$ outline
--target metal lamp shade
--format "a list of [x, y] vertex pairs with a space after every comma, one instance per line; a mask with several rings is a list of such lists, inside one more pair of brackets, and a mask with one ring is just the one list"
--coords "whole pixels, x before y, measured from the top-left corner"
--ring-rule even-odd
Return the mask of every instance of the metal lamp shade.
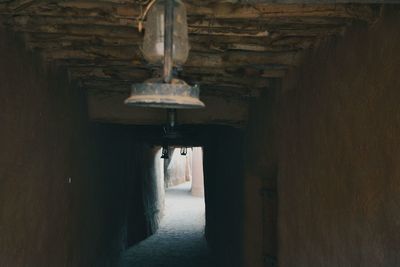
[[205, 106], [203, 102], [199, 100], [199, 88], [197, 85], [193, 86], [188, 85], [183, 80], [173, 79], [172, 83], [165, 83], [152, 81], [148, 81], [144, 83], [133, 84], [130, 97], [125, 100], [125, 104], [138, 107], [149, 107], [175, 109], [187, 109], [202, 108]]

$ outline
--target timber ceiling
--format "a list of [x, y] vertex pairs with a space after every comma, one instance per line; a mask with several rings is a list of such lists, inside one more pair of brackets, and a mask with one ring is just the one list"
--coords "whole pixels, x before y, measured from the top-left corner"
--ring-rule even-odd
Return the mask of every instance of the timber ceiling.
[[[234, 3], [239, 1], [204, 1], [186, 0], [190, 35], [191, 50], [189, 59], [182, 69], [178, 70], [178, 75], [190, 83], [200, 84], [203, 95], [246, 98], [258, 95], [260, 91], [268, 87], [270, 78], [282, 78], [289, 69], [300, 64], [305, 50], [314, 48], [323, 39], [342, 34], [346, 27], [354, 23], [372, 23], [378, 14], [377, 6], [348, 4], [246, 4]], [[67, 67], [73, 80], [77, 81], [82, 88], [100, 93], [110, 92], [128, 94], [131, 83], [143, 81], [155, 74], [154, 66], [147, 65], [142, 56], [140, 50], [143, 34], [138, 32], [136, 20], [141, 13], [143, 1], [127, 0], [60, 1], [8, 0], [0, 0], [0, 15], [5, 25], [22, 34], [28, 48], [40, 52], [46, 62], [53, 63]]]

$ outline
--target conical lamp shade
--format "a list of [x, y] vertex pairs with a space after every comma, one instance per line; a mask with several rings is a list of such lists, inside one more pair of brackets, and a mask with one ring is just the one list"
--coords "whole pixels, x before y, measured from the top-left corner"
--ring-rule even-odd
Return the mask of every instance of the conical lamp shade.
[[130, 106], [143, 107], [168, 108], [171, 109], [187, 109], [202, 108], [205, 106], [203, 102], [199, 100], [199, 89], [198, 85], [190, 86], [183, 81], [178, 79], [173, 79], [170, 84], [162, 83], [162, 81], [153, 79], [145, 82], [146, 83], [133, 84], [130, 97], [125, 100], [125, 104]]

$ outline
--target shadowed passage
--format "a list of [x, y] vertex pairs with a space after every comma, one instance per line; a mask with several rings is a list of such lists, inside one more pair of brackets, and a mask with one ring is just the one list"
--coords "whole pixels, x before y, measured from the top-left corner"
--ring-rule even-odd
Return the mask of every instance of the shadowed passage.
[[204, 198], [200, 197], [196, 197], [191, 194], [191, 183], [188, 182], [166, 189], [165, 215], [161, 222], [159, 230], [152, 236], [126, 251], [122, 257], [121, 267], [151, 267], [155, 266], [172, 267], [202, 267], [211, 266], [207, 244], [204, 236], [205, 214]]

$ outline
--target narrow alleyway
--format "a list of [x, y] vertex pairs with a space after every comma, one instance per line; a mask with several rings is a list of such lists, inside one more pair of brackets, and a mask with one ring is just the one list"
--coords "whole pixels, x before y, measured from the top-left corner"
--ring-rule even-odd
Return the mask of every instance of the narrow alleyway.
[[203, 198], [193, 197], [190, 193], [190, 182], [166, 189], [166, 202], [165, 215], [157, 233], [133, 247], [127, 250], [122, 257], [121, 267], [152, 267], [156, 266], [171, 267], [202, 267], [211, 266], [209, 262], [207, 245], [204, 236], [205, 212]]

